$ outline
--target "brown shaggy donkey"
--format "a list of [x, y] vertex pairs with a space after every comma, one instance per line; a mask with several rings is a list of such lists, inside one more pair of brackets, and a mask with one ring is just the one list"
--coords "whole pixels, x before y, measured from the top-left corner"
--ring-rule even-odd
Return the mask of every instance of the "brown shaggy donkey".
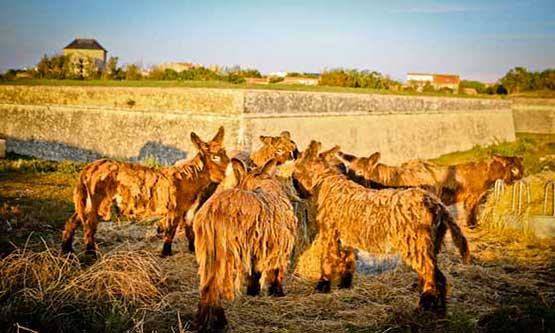
[[472, 162], [449, 166], [441, 166], [430, 162], [418, 160], [407, 162], [398, 167], [385, 165], [378, 162], [381, 153], [377, 152], [366, 158], [356, 158], [349, 154], [338, 153], [348, 166], [349, 170], [369, 181], [377, 182], [387, 186], [417, 186], [425, 189], [439, 196], [445, 205], [450, 205], [458, 203], [464, 203], [467, 213], [467, 225], [471, 227], [476, 226], [479, 203], [490, 187], [494, 184], [497, 179], [503, 179], [505, 183], [510, 184], [523, 177], [522, 157], [513, 157], [494, 155], [492, 160], [479, 162]]
[[250, 158], [255, 166], [261, 167], [268, 161], [271, 159], [276, 159], [279, 164], [283, 164], [288, 160], [292, 160], [298, 158], [298, 150], [295, 142], [291, 140], [290, 133], [287, 131], [283, 131], [278, 137], [264, 136], [260, 136], [260, 139], [263, 145], [259, 150], [251, 153]]
[[[151, 216], [161, 216], [159, 227], [164, 232], [163, 239], [164, 243], [162, 256], [171, 255], [171, 244], [180, 221], [184, 219], [187, 211], [211, 182], [219, 182], [223, 180], [229, 160], [222, 145], [225, 130], [221, 127], [212, 141], [204, 142], [192, 131], [191, 140], [199, 152], [192, 160], [177, 167], [166, 167], [158, 170], [135, 164], [108, 160], [99, 160], [89, 164], [81, 171], [79, 180], [75, 187], [73, 197], [75, 212], [66, 223], [63, 235], [62, 249], [64, 253], [71, 252], [74, 233], [77, 226], [81, 223], [83, 227], [86, 250], [88, 254], [95, 256], [94, 234], [96, 230], [99, 216], [104, 220], [110, 220], [113, 201], [124, 216], [145, 218]], [[192, 226], [188, 226], [188, 238], [191, 243]]]
[[294, 175], [302, 189], [313, 196], [317, 207], [318, 236], [325, 246], [321, 264], [322, 274], [316, 290], [326, 292], [330, 290], [330, 282], [338, 272], [341, 278], [340, 288], [350, 287], [355, 269], [355, 257], [352, 247], [360, 248], [375, 254], [382, 254], [394, 250], [398, 252], [406, 263], [418, 273], [423, 290], [418, 309], [432, 309], [441, 314], [445, 313], [447, 287], [445, 278], [437, 265], [437, 258], [447, 229], [448, 229], [465, 262], [469, 262], [470, 256], [467, 241], [461, 230], [445, 207], [436, 196], [420, 188], [372, 190], [353, 182], [318, 156], [321, 143], [313, 141], [296, 163]]
[[217, 191], [200, 209], [194, 219], [195, 245], [200, 278], [200, 300], [197, 321], [199, 331], [214, 331], [223, 330], [227, 323], [221, 302], [223, 298], [232, 300], [236, 292], [240, 290], [243, 281], [247, 278], [247, 295], [258, 295], [265, 282], [269, 283], [269, 294], [275, 296], [283, 296], [282, 282], [296, 238], [297, 221], [285, 187], [274, 177], [276, 160], [271, 160], [261, 168], [254, 169], [247, 174], [245, 165], [240, 161], [232, 159], [234, 174], [237, 184], [234, 188]]

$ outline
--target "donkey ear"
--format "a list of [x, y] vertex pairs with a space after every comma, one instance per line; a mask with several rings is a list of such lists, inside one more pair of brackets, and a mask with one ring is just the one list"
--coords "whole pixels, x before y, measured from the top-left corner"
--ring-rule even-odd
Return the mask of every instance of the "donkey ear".
[[237, 183], [239, 183], [243, 177], [247, 174], [247, 167], [243, 161], [239, 159], [235, 158], [232, 158], [231, 163], [232, 167]]
[[357, 158], [356, 156], [338, 151], [337, 153], [337, 157], [339, 157], [345, 164], [349, 164]]
[[223, 142], [224, 134], [224, 127], [222, 126], [220, 126], [217, 133], [211, 141], [215, 142], [219, 144], [221, 144]]
[[282, 131], [280, 135], [281, 138], [285, 139], [290, 140], [291, 136], [289, 131]]
[[191, 133], [190, 137], [192, 142], [196, 149], [200, 150], [198, 151], [202, 150], [202, 147], [204, 143], [196, 133], [192, 132]]
[[262, 136], [262, 134], [259, 138], [262, 143], [265, 144], [270, 144], [271, 142], [272, 137], [268, 136]]
[[243, 178], [246, 173], [246, 167], [242, 161], [238, 159], [233, 158], [227, 166], [224, 180], [220, 184], [218, 188], [227, 189], [233, 188], [237, 186]]
[[370, 155], [369, 159], [368, 157], [369, 162], [371, 165], [376, 164], [381, 157], [381, 153], [379, 152], [375, 152], [374, 154]]
[[325, 160], [326, 160], [330, 157], [335, 155], [340, 151], [341, 147], [337, 145], [332, 148], [319, 154], [319, 157]]
[[505, 157], [501, 155], [498, 154], [494, 154], [493, 156], [493, 160], [494, 160], [502, 164], [502, 165], [506, 165], [507, 161]]
[[272, 159], [267, 162], [266, 163], [262, 168], [261, 174], [264, 174], [270, 176], [274, 176], [274, 175], [276, 171], [277, 160], [276, 159]]
[[317, 156], [318, 152], [321, 148], [321, 143], [317, 141], [313, 140], [312, 140], [309, 145], [307, 149], [307, 156]]

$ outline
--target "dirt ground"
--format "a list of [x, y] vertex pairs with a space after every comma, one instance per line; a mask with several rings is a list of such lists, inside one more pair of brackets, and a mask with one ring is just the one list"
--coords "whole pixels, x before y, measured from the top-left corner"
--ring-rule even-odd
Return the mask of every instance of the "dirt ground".
[[[460, 332], [476, 331], [493, 332], [555, 332], [555, 241], [534, 239], [517, 232], [478, 228], [474, 230], [464, 230], [469, 240], [472, 256], [472, 264], [463, 264], [449, 237], [439, 259], [441, 269], [445, 274], [450, 287], [447, 318], [437, 318], [428, 313], [416, 314], [415, 310], [419, 297], [416, 274], [402, 264], [379, 274], [359, 274], [355, 276], [353, 288], [348, 290], [333, 289], [328, 295], [314, 292], [315, 282], [289, 273], [285, 282], [286, 296], [281, 298], [239, 296], [232, 302], [226, 302], [224, 306], [232, 332], [371, 332], [439, 331]], [[71, 193], [78, 172], [54, 167], [54, 170], [6, 168], [0, 171], [0, 254], [4, 258], [17, 248], [25, 247], [34, 251], [44, 251], [46, 245], [57, 255], [64, 221], [72, 214]], [[152, 224], [117, 222], [100, 223], [97, 235], [98, 247], [105, 259], [121, 249], [135, 254], [142, 250], [150, 253], [160, 268], [163, 277], [159, 283], [161, 298], [157, 307], [143, 308], [132, 314], [126, 328], [134, 331], [187, 332], [196, 309], [198, 298], [198, 280], [194, 255], [188, 252], [183, 234], [176, 236], [175, 253], [172, 257], [164, 259], [157, 257], [162, 245]], [[16, 331], [17, 325], [41, 331], [50, 331], [47, 323], [37, 323], [22, 316], [9, 317], [4, 310], [0, 319], [0, 328]], [[82, 249], [82, 234], [79, 228], [74, 245], [77, 251]], [[8, 304], [0, 291], [0, 305]], [[20, 293], [14, 297], [25, 297]]]

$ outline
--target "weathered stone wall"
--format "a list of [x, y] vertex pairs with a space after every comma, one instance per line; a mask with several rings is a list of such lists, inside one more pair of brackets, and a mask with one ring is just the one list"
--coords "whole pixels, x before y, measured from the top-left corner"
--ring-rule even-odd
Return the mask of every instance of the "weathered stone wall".
[[305, 115], [293, 118], [288, 117], [274, 118], [249, 118], [249, 128], [247, 132], [252, 134], [254, 147], [259, 145], [257, 137], [262, 134], [278, 135], [282, 129], [288, 129], [299, 146], [305, 148], [312, 139], [321, 141], [325, 149], [337, 144], [345, 151], [357, 155], [367, 156], [376, 151], [381, 151], [383, 162], [397, 164], [412, 159], [420, 158], [425, 159], [456, 151], [471, 149], [475, 145], [490, 145], [494, 140], [515, 141], [515, 136], [512, 116], [509, 110], [478, 110], [466, 111], [460, 110], [455, 112], [389, 114]]
[[279, 114], [296, 112], [317, 113], [334, 113], [357, 112], [380, 113], [405, 113], [447, 111], [490, 110], [505, 110], [510, 108], [510, 102], [505, 100], [493, 99], [461, 98], [431, 97], [366, 94], [350, 94], [274, 91], [245, 91], [245, 113], [270, 113]]
[[533, 99], [523, 98], [513, 100], [513, 113], [515, 124], [515, 129], [517, 132], [536, 133], [542, 133], [546, 134], [551, 133], [555, 133], [555, 99]]
[[190, 140], [190, 132], [193, 131], [206, 141], [213, 137], [221, 124], [227, 131], [225, 144], [230, 147], [234, 147], [238, 131], [238, 122], [232, 118], [206, 115], [201, 116], [183, 113], [133, 112], [118, 110], [94, 109], [81, 109], [76, 107], [28, 105], [14, 105], [2, 104], [0, 108], [0, 131], [7, 139], [7, 151], [54, 160], [70, 159], [75, 160], [92, 160], [104, 157], [132, 160], [141, 160], [155, 157], [160, 163], [169, 164], [186, 157], [188, 153], [194, 150]]
[[240, 113], [243, 105], [243, 94], [240, 90], [217, 89], [171, 88], [139, 87], [100, 87], [88, 86], [74, 87], [65, 86], [61, 87], [53, 86], [0, 86], [0, 103], [24, 105], [60, 105], [99, 108], [106, 108], [140, 112], [147, 111], [168, 112], [188, 112], [226, 114]]
[[[504, 100], [377, 95], [174, 88], [48, 87], [26, 87], [0, 86], [0, 135], [7, 137], [7, 150], [52, 159], [94, 159], [103, 156], [135, 160], [152, 155], [169, 164], [192, 150], [188, 134], [193, 131], [208, 140], [222, 124], [226, 129], [226, 144], [229, 149], [254, 149], [259, 146], [258, 135], [277, 135], [283, 130], [289, 130], [302, 150], [312, 138], [322, 141], [325, 147], [338, 143], [345, 151], [366, 156], [376, 150], [382, 151], [383, 160], [389, 163], [397, 163], [416, 158], [429, 158], [453, 151], [468, 149], [477, 144], [488, 144], [494, 140], [511, 141], [515, 139], [513, 119], [509, 102]], [[135, 100], [135, 105], [129, 106], [127, 100]]]

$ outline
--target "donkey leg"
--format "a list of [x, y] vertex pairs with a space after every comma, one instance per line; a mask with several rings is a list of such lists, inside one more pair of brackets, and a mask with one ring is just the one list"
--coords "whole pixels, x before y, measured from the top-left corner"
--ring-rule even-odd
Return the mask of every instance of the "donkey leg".
[[[424, 229], [417, 229], [415, 238], [409, 238], [408, 242], [402, 233], [399, 237], [394, 239], [394, 245], [401, 250], [401, 254], [404, 262], [410, 266], [418, 275], [422, 291], [417, 309], [417, 312], [432, 310], [439, 310], [445, 308], [446, 286], [446, 280], [437, 267], [437, 261], [435, 253], [437, 249], [431, 232]], [[409, 227], [403, 232], [412, 232]]]
[[80, 220], [77, 213], [73, 213], [71, 217], [67, 221], [64, 228], [62, 240], [62, 253], [66, 254], [67, 253], [73, 252], [72, 246], [75, 230], [79, 224]]
[[172, 242], [176, 232], [177, 226], [177, 220], [174, 215], [170, 215], [165, 217], [166, 221], [166, 226], [164, 231], [163, 242], [163, 249], [161, 255], [163, 257], [171, 256], [172, 254]]
[[193, 253], [195, 252], [195, 248], [194, 244], [195, 240], [194, 230], [193, 229], [192, 222], [188, 221], [185, 221], [185, 227], [184, 225], [186, 237], [188, 241], [188, 247], [189, 251]]
[[87, 213], [87, 217], [83, 224], [84, 241], [85, 247], [86, 255], [92, 258], [96, 258], [96, 249], [95, 245], [94, 236], [96, 232], [98, 221], [97, 222], [96, 209], [91, 212]]
[[270, 296], [281, 297], [285, 296], [283, 289], [283, 282], [285, 269], [284, 267], [278, 268], [270, 270], [267, 274], [267, 279], [270, 285], [269, 286], [268, 293]]
[[464, 205], [467, 212], [467, 225], [469, 228], [473, 228], [477, 226], [477, 218], [479, 207], [479, 200], [473, 197], [468, 197], [465, 201]]
[[338, 231], [328, 231], [324, 236], [323, 234], [322, 240], [324, 243], [324, 250], [322, 254], [321, 265], [321, 276], [316, 288], [317, 291], [324, 293], [330, 292], [331, 288], [331, 282], [335, 274], [338, 262], [340, 245]]
[[441, 271], [436, 267], [434, 272], [438, 294], [437, 301], [433, 309], [434, 312], [441, 316], [446, 316], [446, 307], [447, 303], [446, 299], [447, 293], [447, 282], [445, 277]]
[[201, 301], [199, 304], [197, 316], [196, 320], [197, 322], [197, 332], [223, 332], [227, 331], [227, 320], [222, 306], [218, 305], [206, 304]]
[[247, 278], [247, 295], [252, 296], [256, 296], [260, 295], [261, 288], [260, 281], [261, 276], [261, 272], [256, 271], [253, 269], [251, 273]]
[[444, 316], [446, 313], [446, 306], [447, 284], [445, 277], [441, 271], [435, 265], [432, 268], [428, 267], [425, 268], [424, 272], [420, 273], [423, 281], [423, 287], [422, 292], [417, 310], [418, 312], [425, 311], [432, 311], [440, 316]]
[[353, 247], [346, 247], [341, 250], [341, 256], [340, 273], [341, 279], [339, 284], [339, 288], [352, 288], [352, 282], [355, 270], [356, 270], [356, 258]]
[[253, 258], [251, 258], [251, 271], [249, 275], [247, 277], [247, 295], [252, 296], [258, 296], [260, 293], [261, 288], [260, 281], [262, 275], [261, 272], [256, 269], [256, 260], [253, 256]]

